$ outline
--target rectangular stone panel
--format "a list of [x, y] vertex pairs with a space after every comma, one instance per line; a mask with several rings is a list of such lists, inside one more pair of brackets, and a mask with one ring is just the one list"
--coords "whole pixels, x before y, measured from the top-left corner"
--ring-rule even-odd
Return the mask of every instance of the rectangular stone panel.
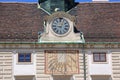
[[78, 50], [46, 50], [45, 53], [45, 73], [47, 74], [62, 75], [64, 74], [68, 75], [77, 74], [79, 73], [79, 54], [78, 56], [79, 52]]

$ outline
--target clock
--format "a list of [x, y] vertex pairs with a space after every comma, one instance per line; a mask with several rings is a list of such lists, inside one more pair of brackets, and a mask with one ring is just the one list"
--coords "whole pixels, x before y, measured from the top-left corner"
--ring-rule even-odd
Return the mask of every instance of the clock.
[[52, 23], [52, 28], [53, 32], [54, 32], [59, 35], [65, 34], [69, 31], [70, 27], [69, 22], [64, 18], [55, 18]]

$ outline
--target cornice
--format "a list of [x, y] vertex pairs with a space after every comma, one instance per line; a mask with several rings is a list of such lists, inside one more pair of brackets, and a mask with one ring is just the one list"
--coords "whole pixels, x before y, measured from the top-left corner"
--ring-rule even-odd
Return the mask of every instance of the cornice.
[[109, 42], [103, 43], [89, 43], [91, 42], [85, 43], [42, 43], [34, 42], [30, 43], [26, 42], [27, 43], [23, 42], [25, 43], [20, 42], [22, 43], [18, 43], [12, 42], [14, 43], [0, 43], [0, 48], [3, 49], [1, 48], [8, 49], [12, 49], [10, 48], [15, 49], [15, 48], [28, 49], [45, 49], [49, 48], [53, 49], [57, 48], [60, 49], [58, 48], [63, 49], [61, 48], [66, 49], [72, 49], [70, 48], [75, 49], [116, 49], [120, 48], [120, 43], [119, 42], [117, 43], [118, 42], [112, 43], [107, 43]]

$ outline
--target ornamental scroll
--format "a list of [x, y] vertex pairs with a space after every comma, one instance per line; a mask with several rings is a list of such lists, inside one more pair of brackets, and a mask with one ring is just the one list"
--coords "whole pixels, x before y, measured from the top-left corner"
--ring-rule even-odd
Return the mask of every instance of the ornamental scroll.
[[66, 75], [79, 74], [79, 55], [78, 57], [79, 51], [77, 50], [46, 50], [45, 53], [45, 59], [46, 59], [45, 63], [46, 61], [45, 66], [46, 66], [45, 70], [46, 74], [61, 75]]
[[45, 16], [44, 19], [44, 21], [46, 21], [50, 23], [52, 21], [56, 18], [60, 17], [64, 17], [67, 18], [73, 22], [77, 21], [76, 20], [75, 16], [73, 16], [64, 12], [60, 11], [61, 12], [56, 12], [49, 16]]

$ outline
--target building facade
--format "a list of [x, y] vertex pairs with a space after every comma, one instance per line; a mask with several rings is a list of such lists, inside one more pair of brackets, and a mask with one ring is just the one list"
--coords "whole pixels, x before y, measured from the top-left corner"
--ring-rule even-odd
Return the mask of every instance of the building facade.
[[[50, 10], [43, 6], [48, 4], [52, 0], [47, 0], [48, 2], [40, 2], [40, 4], [30, 3], [0, 3], [0, 80], [119, 80], [120, 78], [120, 38], [119, 34], [120, 28], [119, 30], [120, 24], [120, 3], [111, 3], [107, 2], [103, 3], [76, 3], [67, 8], [62, 6], [62, 9], [60, 9], [58, 4], [56, 8], [53, 4], [49, 6]], [[63, 3], [66, 5], [68, 4]]]

